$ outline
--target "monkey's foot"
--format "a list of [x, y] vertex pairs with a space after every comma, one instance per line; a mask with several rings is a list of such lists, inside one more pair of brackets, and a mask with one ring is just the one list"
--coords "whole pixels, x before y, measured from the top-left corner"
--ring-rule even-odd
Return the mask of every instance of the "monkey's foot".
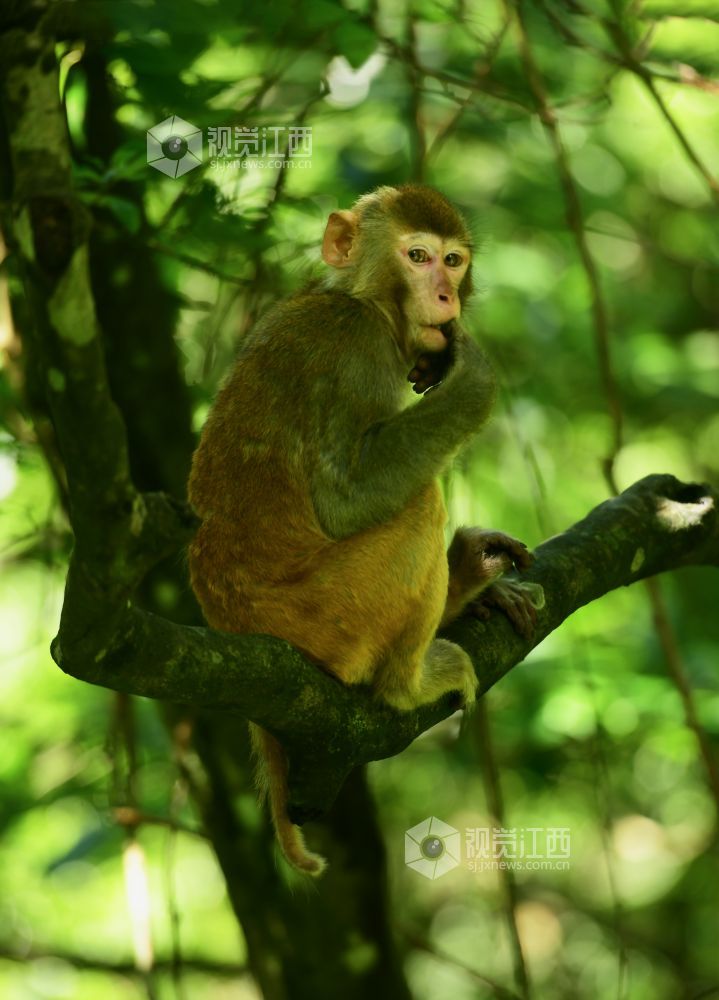
[[391, 685], [377, 690], [378, 695], [393, 707], [401, 711], [409, 711], [421, 705], [431, 704], [443, 696], [450, 695], [453, 709], [468, 708], [475, 702], [478, 680], [471, 659], [465, 650], [449, 640], [436, 638], [429, 645], [422, 664], [410, 687], [402, 675], [392, 670], [391, 660], [385, 675]]
[[525, 544], [503, 532], [497, 531], [478, 531], [473, 540], [478, 552], [488, 565], [495, 564], [502, 566], [502, 571], [510, 570], [513, 566], [518, 570], [526, 569], [534, 562], [534, 557]]
[[505, 613], [517, 632], [524, 638], [531, 638], [536, 624], [537, 612], [544, 604], [544, 590], [539, 584], [509, 580], [497, 580], [485, 589], [480, 596], [470, 603], [468, 610], [476, 617], [485, 620], [490, 617], [491, 608], [497, 608]]

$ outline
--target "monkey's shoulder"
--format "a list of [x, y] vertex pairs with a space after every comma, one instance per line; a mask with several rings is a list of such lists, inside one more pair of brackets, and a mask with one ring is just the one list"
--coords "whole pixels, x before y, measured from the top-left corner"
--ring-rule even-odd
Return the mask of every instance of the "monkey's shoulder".
[[298, 350], [342, 352], [356, 348], [366, 349], [373, 344], [387, 343], [390, 325], [378, 309], [370, 303], [338, 290], [310, 286], [279, 302], [269, 310], [257, 325], [250, 338], [256, 345], [273, 344], [276, 350], [279, 342], [289, 343]]
[[378, 309], [370, 304], [340, 291], [310, 288], [303, 290], [273, 306], [244, 337], [233, 367], [218, 397], [217, 411], [231, 413], [235, 425], [241, 414], [271, 414], [279, 412], [294, 414], [291, 428], [299, 434], [316, 434], [319, 426], [341, 425], [341, 433], [346, 435], [347, 430], [392, 413], [403, 407], [399, 399], [406, 386], [406, 363], [402, 362], [388, 321]]
[[368, 321], [377, 313], [370, 303], [338, 289], [328, 288], [319, 284], [310, 284], [277, 304], [278, 310], [283, 310], [288, 314], [312, 315], [338, 321], [354, 321], [360, 323]]

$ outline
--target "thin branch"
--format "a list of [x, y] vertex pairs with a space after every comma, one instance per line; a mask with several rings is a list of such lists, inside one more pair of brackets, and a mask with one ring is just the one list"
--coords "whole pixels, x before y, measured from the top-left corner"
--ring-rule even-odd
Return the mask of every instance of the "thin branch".
[[621, 25], [619, 17], [615, 20], [603, 19], [603, 23], [610, 37], [616, 46], [625, 67], [640, 79], [683, 150], [687, 158], [705, 182], [715, 202], [719, 202], [719, 181], [706, 166], [669, 109], [657, 88], [654, 76], [636, 57], [631, 43]]
[[590, 292], [595, 342], [603, 391], [608, 405], [612, 429], [612, 438], [609, 451], [603, 462], [603, 471], [614, 492], [617, 492], [614, 470], [615, 461], [623, 442], [623, 417], [617, 384], [613, 370], [608, 315], [598, 270], [587, 241], [580, 198], [571, 168], [569, 155], [563, 142], [558, 122], [549, 100], [541, 74], [533, 53], [528, 31], [524, 7], [525, 0], [514, 0], [517, 14], [520, 49], [527, 79], [536, 104], [537, 112], [552, 146], [565, 202], [567, 222], [573, 234]]
[[145, 245], [163, 255], [171, 257], [191, 269], [200, 270], [224, 282], [245, 288], [251, 283], [251, 279], [233, 274], [215, 266], [211, 263], [172, 247], [155, 238], [148, 236], [145, 240]]
[[422, 107], [422, 91], [423, 87], [421, 71], [418, 67], [417, 50], [418, 45], [417, 28], [414, 18], [410, 12], [406, 20], [407, 50], [412, 57], [404, 61], [409, 88], [409, 128], [411, 152], [411, 176], [414, 181], [421, 182], [424, 178], [427, 150], [427, 140]]
[[[59, 948], [25, 947], [19, 944], [0, 943], [0, 958], [21, 963], [32, 962], [50, 958], [65, 962], [77, 969], [86, 970], [94, 970], [106, 973], [143, 978], [133, 961], [115, 961], [92, 958]], [[202, 973], [212, 976], [233, 979], [250, 973], [245, 965], [229, 962], [215, 962], [199, 957], [190, 958], [184, 957], [182, 970]], [[158, 959], [154, 966], [155, 972], [168, 972], [172, 970], [173, 959]]]
[[[520, 46], [528, 80], [536, 101], [539, 115], [551, 139], [567, 207], [567, 218], [574, 235], [592, 294], [596, 346], [604, 390], [613, 429], [613, 442], [611, 451], [604, 463], [604, 474], [610, 488], [616, 495], [618, 489], [614, 472], [615, 460], [622, 444], [622, 413], [620, 395], [612, 366], [607, 311], [596, 266], [588, 247], [578, 192], [556, 118], [550, 106], [540, 71], [533, 55], [523, 9], [523, 0], [517, 0]], [[679, 647], [670, 624], [658, 580], [645, 583], [653, 612], [654, 622], [671, 677], [681, 697], [687, 725], [694, 733], [707, 774], [711, 791], [719, 806], [719, 773], [697, 713]], [[606, 20], [604, 24], [619, 50], [624, 65], [642, 79], [691, 160], [703, 176], [715, 194], [719, 194], [719, 185], [704, 167], [665, 106], [652, 77], [637, 59], [629, 42], [619, 23]]]
[[512, 990], [505, 987], [494, 979], [480, 972], [467, 963], [460, 960], [455, 956], [450, 954], [421, 936], [410, 932], [407, 936], [408, 943], [413, 947], [424, 952], [439, 961], [464, 971], [479, 983], [491, 990], [492, 996], [499, 1000], [522, 1000], [524, 999]]
[[715, 803], [719, 808], [719, 769], [711, 747], [709, 738], [699, 719], [699, 715], [695, 703], [694, 694], [687, 678], [687, 672], [683, 657], [673, 628], [670, 621], [659, 580], [649, 579], [644, 584], [651, 604], [654, 624], [671, 678], [679, 694], [682, 703], [686, 725], [694, 735]]
[[142, 826], [157, 826], [166, 828], [172, 833], [182, 833], [203, 839], [207, 837], [203, 830], [180, 822], [171, 816], [163, 816], [147, 813], [135, 807], [129, 806], [118, 806], [111, 809], [111, 817], [121, 827], [133, 829]]
[[[500, 776], [492, 739], [490, 715], [487, 709], [487, 702], [482, 698], [477, 707], [473, 721], [473, 732], [479, 745], [481, 756], [481, 766], [488, 803], [496, 826], [503, 828], [507, 827]], [[532, 992], [527, 963], [524, 954], [517, 921], [517, 914], [519, 898], [515, 872], [508, 866], [500, 869], [499, 876], [505, 895], [505, 909], [515, 978], [523, 1000], [530, 1000]]]
[[448, 120], [437, 133], [427, 151], [426, 156], [428, 161], [437, 155], [444, 144], [451, 135], [467, 109], [471, 106], [476, 97], [476, 89], [481, 88], [482, 82], [491, 72], [512, 20], [507, 15], [499, 29], [486, 45], [485, 53], [475, 63], [472, 80], [473, 86], [469, 89], [464, 97], [457, 99], [456, 107]]

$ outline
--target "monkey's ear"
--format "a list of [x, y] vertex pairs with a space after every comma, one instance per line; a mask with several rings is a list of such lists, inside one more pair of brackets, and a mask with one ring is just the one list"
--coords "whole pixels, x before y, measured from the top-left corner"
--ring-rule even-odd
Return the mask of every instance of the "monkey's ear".
[[322, 257], [325, 263], [333, 267], [340, 268], [346, 267], [354, 263], [351, 257], [357, 226], [357, 215], [351, 211], [338, 211], [330, 214], [324, 234], [322, 246]]

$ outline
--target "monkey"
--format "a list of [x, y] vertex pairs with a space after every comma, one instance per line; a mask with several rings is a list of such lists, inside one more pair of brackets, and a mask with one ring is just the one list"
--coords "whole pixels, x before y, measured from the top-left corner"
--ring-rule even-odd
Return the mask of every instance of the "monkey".
[[[456, 691], [464, 707], [473, 703], [478, 682], [468, 653], [435, 633], [468, 608], [481, 617], [491, 603], [503, 609], [521, 634], [531, 633], [536, 612], [522, 585], [499, 579], [509, 568], [525, 569], [533, 558], [522, 543], [500, 532], [460, 527], [446, 551], [444, 536], [446, 513], [437, 477], [487, 419], [495, 397], [495, 377], [482, 351], [460, 324], [461, 310], [472, 290], [470, 229], [457, 209], [438, 191], [420, 184], [380, 188], [359, 198], [352, 208], [329, 214], [320, 251], [329, 276], [271, 307], [241, 343], [235, 363], [212, 406], [193, 458], [188, 495], [201, 523], [189, 550], [190, 581], [210, 627], [229, 632], [270, 634], [287, 640], [320, 667], [348, 685], [364, 684], [396, 710], [407, 711]], [[251, 729], [280, 847], [292, 867], [315, 876], [322, 872], [325, 860], [307, 849], [301, 831], [287, 816], [287, 764], [279, 742], [253, 723]]]

